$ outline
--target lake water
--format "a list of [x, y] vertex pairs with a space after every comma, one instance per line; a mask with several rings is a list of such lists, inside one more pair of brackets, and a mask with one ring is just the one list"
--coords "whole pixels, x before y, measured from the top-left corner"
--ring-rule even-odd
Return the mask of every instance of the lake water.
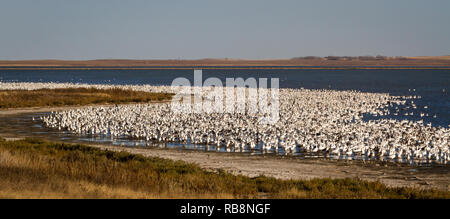
[[[203, 69], [203, 80], [210, 77], [220, 78], [224, 83], [226, 78], [232, 78], [241, 77], [245, 79], [250, 77], [261, 78], [279, 78], [281, 88], [289, 88], [325, 89], [342, 90], [356, 90], [366, 92], [381, 92], [393, 95], [415, 95], [423, 97], [414, 101], [418, 109], [408, 109], [397, 116], [389, 115], [397, 119], [424, 120], [425, 123], [430, 123], [434, 126], [448, 127], [450, 123], [450, 100], [449, 96], [450, 84], [450, 70], [445, 69], [318, 69]], [[97, 69], [60, 69], [56, 68], [44, 69], [10, 69], [0, 68], [0, 81], [7, 82], [63, 82], [97, 84], [137, 84], [170, 85], [175, 78], [184, 77], [193, 82], [193, 70], [187, 69]], [[403, 116], [404, 112], [409, 114], [413, 112], [415, 116]], [[428, 116], [420, 117], [420, 113], [428, 114]], [[366, 119], [372, 119], [368, 115]]]
[[[450, 127], [450, 99], [448, 93], [450, 89], [450, 70], [444, 69], [314, 69], [219, 69], [203, 69], [203, 80], [210, 77], [216, 77], [222, 80], [225, 85], [225, 78], [279, 78], [281, 88], [331, 89], [336, 90], [356, 90], [364, 92], [380, 92], [398, 96], [408, 96], [413, 95], [423, 97], [419, 99], [414, 99], [417, 109], [410, 108], [401, 112], [411, 114], [412, 111], [415, 116], [389, 115], [390, 118], [416, 120], [422, 120], [435, 126]], [[159, 85], [170, 85], [175, 78], [184, 77], [193, 82], [194, 75], [192, 69], [83, 69], [50, 68], [40, 69], [8, 69], [0, 67], [0, 81], [7, 82], [62, 82], [94, 84], [125, 84], [138, 85], [142, 84]], [[113, 139], [96, 136], [83, 136], [44, 127], [41, 122], [33, 122], [31, 118], [41, 116], [48, 113], [33, 113], [10, 117], [0, 117], [0, 132], [6, 134], [25, 136], [43, 137], [52, 140], [60, 140], [69, 142], [88, 143], [100, 143], [125, 146], [147, 146], [211, 151], [230, 152], [227, 148], [216, 148], [212, 146], [201, 145], [166, 143], [154, 143], [136, 139], [120, 138]], [[329, 157], [325, 154], [296, 154], [296, 156], [306, 158], [326, 157], [334, 159], [368, 159], [363, 157]], [[372, 117], [366, 114], [364, 119], [380, 119], [380, 117]], [[420, 117], [420, 113], [428, 114], [428, 116]], [[258, 151], [247, 151], [258, 155]], [[414, 160], [412, 164], [420, 164]], [[405, 162], [400, 159], [395, 162]], [[423, 161], [425, 165], [429, 161]]]

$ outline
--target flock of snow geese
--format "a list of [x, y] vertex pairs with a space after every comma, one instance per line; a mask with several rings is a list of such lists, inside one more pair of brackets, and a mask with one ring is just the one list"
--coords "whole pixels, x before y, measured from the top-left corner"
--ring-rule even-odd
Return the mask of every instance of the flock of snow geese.
[[[170, 103], [146, 104], [134, 104], [107, 106], [96, 106], [50, 113], [40, 118], [46, 126], [79, 134], [101, 136], [109, 138], [126, 137], [153, 142], [172, 142], [176, 143], [210, 145], [232, 152], [243, 152], [257, 150], [263, 153], [294, 154], [309, 153], [327, 154], [325, 156], [344, 158], [364, 157], [368, 159], [391, 160], [414, 163], [431, 162], [446, 164], [450, 158], [450, 127], [435, 127], [422, 121], [404, 120], [382, 117], [395, 113], [388, 108], [415, 107], [414, 100], [421, 96], [392, 96], [386, 93], [368, 93], [355, 91], [314, 90], [304, 89], [279, 89], [279, 120], [274, 124], [258, 124], [258, 114], [238, 113], [174, 113]], [[51, 83], [0, 83], [1, 89], [27, 89], [81, 87], [93, 87], [104, 89], [115, 87], [144, 91], [159, 92], [172, 92], [172, 88], [168, 86], [130, 85], [98, 85]], [[373, 120], [362, 119], [364, 114], [379, 117]]]

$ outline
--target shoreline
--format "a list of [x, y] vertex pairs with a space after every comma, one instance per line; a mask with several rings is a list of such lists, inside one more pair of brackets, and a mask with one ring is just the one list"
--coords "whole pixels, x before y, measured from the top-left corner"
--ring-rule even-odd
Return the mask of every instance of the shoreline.
[[448, 167], [440, 167], [430, 172], [426, 167], [421, 167], [407, 166], [393, 163], [382, 165], [374, 163], [365, 163], [358, 161], [332, 160], [320, 159], [299, 159], [294, 157], [263, 155], [259, 156], [242, 154], [195, 151], [172, 149], [150, 148], [136, 148], [102, 145], [88, 144], [91, 146], [107, 150], [118, 151], [124, 151], [151, 157], [154, 156], [174, 160], [179, 160], [191, 163], [196, 163], [201, 167], [208, 170], [215, 171], [222, 169], [235, 175], [239, 174], [251, 177], [256, 177], [262, 175], [286, 180], [293, 179], [297, 179], [308, 180], [318, 178], [331, 178], [335, 179], [352, 178], [356, 178], [369, 181], [379, 181], [390, 187], [413, 187], [425, 189], [429, 188], [433, 188], [445, 191], [450, 191], [450, 176]]
[[59, 66], [51, 67], [20, 67], [16, 68], [6, 67], [5, 68], [0, 66], [0, 70], [193, 70], [197, 69], [210, 70], [264, 70], [274, 70], [278, 69], [287, 70], [450, 70], [450, 66], [411, 67], [382, 66], [364, 67], [354, 67], [350, 66], [336, 67], [332, 66], [314, 67], [297, 67], [285, 66], [263, 67], [255, 66], [233, 67], [226, 67], [228, 66], [220, 67], [201, 66], [177, 67], [57, 67]]
[[154, 69], [159, 67], [194, 68], [210, 68], [217, 67], [226, 69], [235, 67], [262, 68], [280, 67], [290, 68], [295, 67], [310, 68], [314, 69], [319, 68], [359, 68], [363, 67], [368, 68], [393, 67], [406, 67], [410, 68], [431, 67], [441, 67], [450, 68], [450, 56], [411, 57], [357, 57], [335, 56], [329, 57], [303, 57], [287, 59], [219, 59], [215, 58], [195, 59], [190, 60], [184, 59], [151, 59], [147, 60], [125, 59], [107, 59], [85, 60], [0, 60], [0, 68], [20, 68], [18, 67], [29, 68], [35, 67], [44, 68], [56, 68], [60, 67], [75, 68], [92, 68], [113, 67], [117, 68], [136, 67]]
[[[435, 189], [443, 191], [450, 191], [450, 180], [449, 167], [445, 166], [431, 168], [424, 166], [408, 166], [403, 164], [389, 163], [382, 164], [374, 162], [367, 162], [346, 160], [308, 159], [299, 159], [294, 157], [284, 156], [262, 155], [254, 155], [234, 153], [195, 151], [197, 150], [158, 148], [132, 147], [115, 146], [102, 144], [82, 143], [81, 144], [105, 150], [117, 152], [127, 152], [132, 154], [141, 155], [148, 157], [155, 157], [197, 164], [203, 169], [213, 172], [225, 171], [234, 175], [241, 175], [251, 177], [257, 177], [262, 175], [284, 180], [307, 180], [325, 178], [337, 179], [354, 178], [372, 182], [378, 181], [389, 187], [395, 188], [404, 187], [423, 189]], [[25, 138], [20, 136], [13, 137], [0, 133], [0, 137], [8, 141], [21, 140]], [[49, 141], [52, 142], [59, 142], [69, 144], [79, 144], [70, 142], [58, 141]]]
[[[379, 181], [390, 187], [413, 187], [426, 189], [433, 188], [445, 191], [450, 191], [450, 166], [439, 166], [432, 168], [425, 166], [414, 166], [397, 163], [381, 162], [372, 162], [341, 160], [313, 159], [304, 159], [286, 156], [260, 155], [252, 155], [235, 153], [213, 152], [197, 151], [197, 150], [157, 148], [133, 147], [126, 147], [103, 144], [91, 144], [84, 144], [105, 150], [118, 151], [124, 151], [135, 154], [138, 154], [150, 157], [157, 157], [188, 162], [198, 164], [201, 168], [215, 172], [221, 169], [236, 175], [240, 174], [251, 177], [262, 175], [274, 177], [280, 179], [303, 179], [326, 178], [357, 178], [369, 181]], [[94, 106], [92, 104], [87, 106], [41, 107], [4, 110], [0, 110], [0, 116], [9, 116], [27, 113], [46, 112]], [[28, 136], [21, 136], [20, 134], [0, 133], [0, 136], [8, 140], [15, 140], [22, 139]], [[59, 141], [59, 142], [70, 143], [70, 142]], [[95, 105], [98, 106], [108, 106], [106, 105]]]

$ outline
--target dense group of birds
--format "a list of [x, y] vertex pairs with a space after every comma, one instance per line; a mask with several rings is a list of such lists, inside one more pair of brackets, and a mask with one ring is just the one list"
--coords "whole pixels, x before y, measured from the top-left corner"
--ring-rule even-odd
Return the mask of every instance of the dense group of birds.
[[[321, 153], [337, 157], [364, 157], [370, 159], [383, 159], [411, 162], [436, 162], [446, 164], [450, 158], [450, 127], [434, 127], [421, 121], [403, 120], [382, 117], [399, 111], [391, 112], [390, 108], [415, 107], [409, 103], [420, 96], [392, 96], [386, 93], [368, 93], [355, 91], [316, 90], [302, 89], [279, 89], [279, 120], [274, 124], [259, 124], [260, 113], [254, 114], [244, 112], [228, 113], [207, 112], [201, 113], [174, 113], [170, 103], [118, 105], [110, 106], [96, 106], [50, 113], [50, 114], [41, 118], [45, 126], [80, 134], [102, 136], [110, 138], [125, 137], [141, 139], [151, 142], [176, 142], [190, 144], [212, 145], [216, 147], [236, 152], [257, 150], [263, 153], [282, 153], [287, 154], [310, 153]], [[133, 85], [133, 86], [32, 83], [27, 84], [21, 83], [0, 84], [3, 89], [14, 89], [18, 87], [30, 89], [67, 87], [87, 87], [106, 88], [117, 87], [128, 89], [157, 92], [172, 92], [172, 88], [168, 86]], [[366, 120], [362, 117], [369, 114], [379, 119]]]

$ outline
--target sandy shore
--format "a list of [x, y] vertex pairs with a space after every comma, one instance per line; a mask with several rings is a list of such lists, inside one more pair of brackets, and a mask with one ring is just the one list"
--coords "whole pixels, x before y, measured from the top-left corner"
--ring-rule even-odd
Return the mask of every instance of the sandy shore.
[[[262, 175], [270, 176], [281, 179], [297, 179], [330, 178], [358, 178], [370, 181], [379, 181], [389, 186], [396, 187], [405, 186], [423, 188], [436, 188], [442, 190], [450, 190], [450, 168], [447, 166], [435, 167], [431, 168], [427, 167], [419, 167], [390, 163], [384, 163], [376, 162], [364, 163], [360, 161], [342, 161], [319, 159], [300, 159], [291, 157], [277, 156], [253, 156], [244, 154], [194, 151], [174, 149], [147, 148], [139, 147], [122, 147], [107, 145], [93, 144], [92, 146], [107, 150], [116, 151], [123, 151], [146, 156], [158, 157], [175, 160], [179, 160], [196, 164], [205, 169], [213, 171], [220, 169], [236, 174], [240, 174], [252, 177]], [[0, 116], [12, 116], [16, 114], [55, 111], [76, 108], [80, 106], [74, 106], [72, 107], [32, 108], [5, 110], [0, 110]], [[9, 140], [15, 140], [19, 139], [23, 136], [0, 133], [0, 137], [6, 138]]]

